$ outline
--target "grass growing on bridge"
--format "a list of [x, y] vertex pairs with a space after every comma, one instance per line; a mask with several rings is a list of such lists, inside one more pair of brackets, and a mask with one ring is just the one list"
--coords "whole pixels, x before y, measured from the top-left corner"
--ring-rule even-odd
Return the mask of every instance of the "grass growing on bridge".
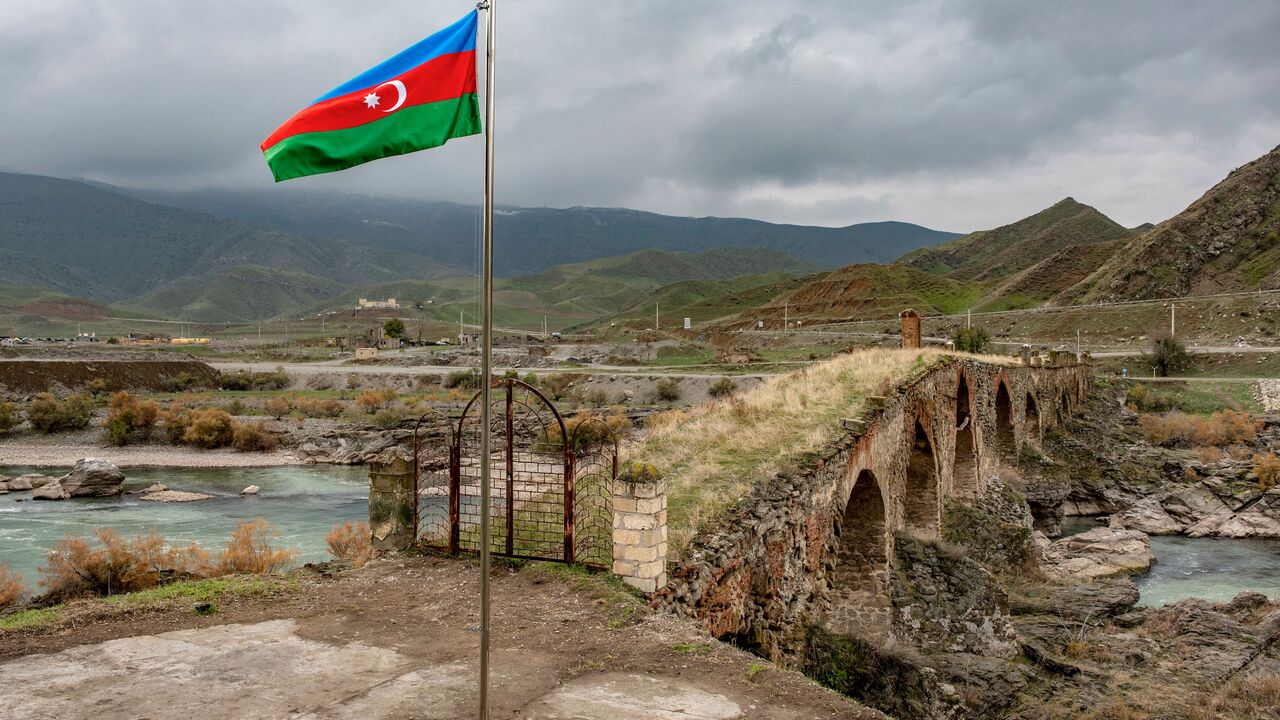
[[[779, 376], [737, 396], [685, 410], [677, 410], [653, 417], [643, 439], [627, 449], [628, 460], [647, 462], [658, 468], [667, 477], [669, 558], [680, 559], [690, 538], [755, 484], [819, 449], [839, 433], [839, 419], [859, 415], [868, 396], [885, 394], [898, 384], [916, 379], [943, 361], [947, 354], [934, 350], [892, 350], [864, 351], [841, 356], [785, 376]], [[979, 358], [990, 362], [1010, 362], [1005, 358], [986, 356]]]

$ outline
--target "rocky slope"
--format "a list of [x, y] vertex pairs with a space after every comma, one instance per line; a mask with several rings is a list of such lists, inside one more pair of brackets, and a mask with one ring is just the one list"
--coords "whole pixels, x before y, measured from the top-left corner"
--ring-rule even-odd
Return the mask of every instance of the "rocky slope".
[[1059, 304], [1203, 295], [1224, 292], [1280, 288], [1280, 145], [1267, 154], [1233, 171], [1183, 212], [1128, 242], [1106, 265], [1081, 282], [1054, 299]]

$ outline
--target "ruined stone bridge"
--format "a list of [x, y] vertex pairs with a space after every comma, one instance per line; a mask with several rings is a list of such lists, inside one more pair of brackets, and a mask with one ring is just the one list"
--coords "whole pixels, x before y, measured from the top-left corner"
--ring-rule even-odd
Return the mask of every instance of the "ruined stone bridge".
[[[992, 364], [954, 356], [888, 398], [874, 398], [864, 416], [847, 419], [824, 450], [800, 472], [782, 474], [759, 484], [710, 531], [695, 538], [657, 597], [668, 609], [696, 620], [717, 637], [734, 639], [784, 663], [802, 654], [810, 627], [876, 642], [901, 633], [905, 617], [913, 644], [946, 643], [945, 650], [1009, 654], [1013, 644], [989, 618], [964, 616], [982, 603], [964, 601], [965, 593], [986, 592], [977, 564], [943, 571], [923, 583], [948, 597], [961, 597], [964, 607], [948, 609], [945, 632], [932, 633], [927, 619], [913, 618], [893, 594], [902, 570], [897, 545], [931, 543], [944, 537], [954, 507], [993, 508], [1006, 515], [1028, 512], [999, 478], [1017, 465], [1020, 451], [1034, 453], [1047, 429], [1062, 423], [1087, 396], [1090, 371], [1072, 355], [1055, 352], [1043, 362], [1025, 357], [1022, 364]], [[1031, 517], [1026, 517], [1018, 541], [1030, 544]], [[957, 640], [956, 628], [967, 624], [973, 628], [973, 638]]]

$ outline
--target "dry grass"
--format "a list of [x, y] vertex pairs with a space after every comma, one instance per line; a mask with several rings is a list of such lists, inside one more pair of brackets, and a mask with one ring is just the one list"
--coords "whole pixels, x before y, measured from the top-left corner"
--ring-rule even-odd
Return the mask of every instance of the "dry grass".
[[1200, 447], [1194, 449], [1193, 454], [1201, 461], [1207, 463], [1217, 463], [1223, 458], [1224, 454], [1218, 447]]
[[7, 564], [0, 564], [0, 612], [16, 603], [27, 592], [20, 576], [11, 572]]
[[[667, 479], [670, 556], [678, 558], [692, 535], [757, 483], [813, 453], [839, 434], [839, 418], [858, 416], [866, 397], [923, 374], [947, 356], [935, 350], [872, 350], [843, 355], [789, 375], [777, 377], [729, 399], [684, 410], [665, 412], [650, 419], [643, 439], [624, 448], [628, 461], [649, 463], [659, 469]], [[972, 356], [992, 363], [1011, 363], [1007, 357]]]
[[373, 558], [375, 552], [371, 540], [371, 535], [369, 525], [362, 522], [354, 523], [348, 521], [344, 523], [334, 525], [326, 537], [326, 541], [330, 554], [336, 559], [344, 561], [355, 567], [361, 567]]
[[1185, 445], [1219, 447], [1242, 443], [1254, 443], [1262, 421], [1256, 420], [1246, 411], [1222, 410], [1206, 417], [1175, 412], [1158, 415], [1144, 415], [1139, 418], [1139, 424], [1150, 443], [1157, 445]]
[[1219, 720], [1227, 717], [1236, 720], [1261, 720], [1275, 718], [1280, 714], [1280, 673], [1256, 673], [1248, 676], [1237, 676], [1193, 705], [1191, 716], [1192, 720]]

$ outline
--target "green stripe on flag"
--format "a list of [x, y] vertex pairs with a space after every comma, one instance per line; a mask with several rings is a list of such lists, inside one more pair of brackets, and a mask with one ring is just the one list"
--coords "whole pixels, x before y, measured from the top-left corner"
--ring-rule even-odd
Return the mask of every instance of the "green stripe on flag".
[[477, 94], [469, 93], [458, 98], [407, 107], [372, 123], [340, 130], [304, 133], [286, 138], [265, 151], [265, 158], [277, 182], [294, 178], [337, 171], [378, 159], [440, 146], [450, 139], [482, 133]]

